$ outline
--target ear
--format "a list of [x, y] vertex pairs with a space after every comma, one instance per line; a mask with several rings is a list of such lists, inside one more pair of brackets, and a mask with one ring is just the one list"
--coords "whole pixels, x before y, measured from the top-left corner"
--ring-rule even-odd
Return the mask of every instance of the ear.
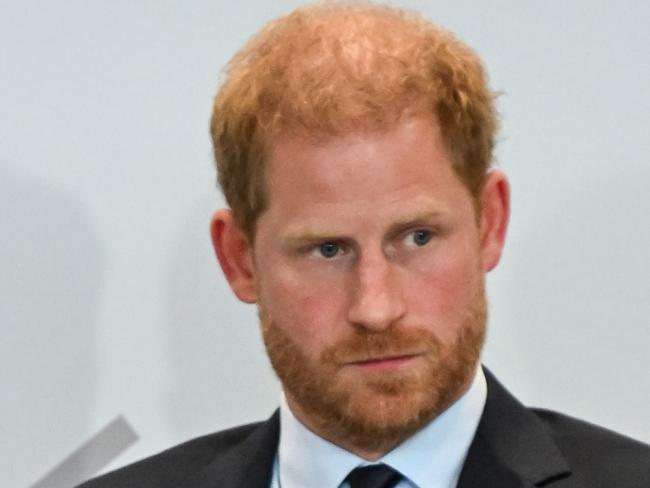
[[248, 303], [255, 303], [257, 299], [255, 283], [255, 278], [252, 249], [245, 235], [235, 221], [231, 209], [220, 209], [212, 217], [210, 228], [212, 240], [216, 255], [224, 274], [236, 296], [242, 301]]
[[510, 191], [507, 177], [501, 171], [493, 170], [488, 174], [481, 193], [481, 220], [480, 225], [482, 254], [484, 271], [490, 271], [497, 265], [500, 259], [505, 242], [506, 233], [509, 220], [510, 206]]

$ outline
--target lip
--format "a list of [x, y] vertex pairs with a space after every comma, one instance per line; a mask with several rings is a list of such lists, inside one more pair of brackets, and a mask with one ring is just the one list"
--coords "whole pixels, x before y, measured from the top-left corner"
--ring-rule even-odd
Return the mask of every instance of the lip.
[[378, 370], [399, 368], [416, 359], [421, 355], [417, 353], [415, 354], [407, 354], [391, 355], [383, 357], [371, 358], [358, 361], [354, 361], [347, 363], [347, 365], [367, 370]]

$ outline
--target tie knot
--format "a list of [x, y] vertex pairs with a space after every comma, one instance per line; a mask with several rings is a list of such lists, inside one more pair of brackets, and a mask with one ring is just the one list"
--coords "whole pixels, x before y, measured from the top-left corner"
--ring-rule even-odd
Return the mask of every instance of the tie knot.
[[351, 488], [393, 488], [402, 478], [401, 474], [385, 464], [377, 464], [375, 465], [366, 466], [356, 468], [349, 473], [345, 480], [349, 483]]

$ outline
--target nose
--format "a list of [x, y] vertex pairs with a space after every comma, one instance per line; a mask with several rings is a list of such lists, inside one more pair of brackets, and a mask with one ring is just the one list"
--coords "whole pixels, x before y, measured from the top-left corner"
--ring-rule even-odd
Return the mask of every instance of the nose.
[[400, 274], [396, 264], [391, 262], [382, 252], [374, 256], [361, 256], [355, 267], [353, 290], [348, 311], [348, 321], [354, 325], [372, 331], [380, 331], [386, 329], [401, 319], [405, 313], [405, 305], [402, 287], [400, 285]]

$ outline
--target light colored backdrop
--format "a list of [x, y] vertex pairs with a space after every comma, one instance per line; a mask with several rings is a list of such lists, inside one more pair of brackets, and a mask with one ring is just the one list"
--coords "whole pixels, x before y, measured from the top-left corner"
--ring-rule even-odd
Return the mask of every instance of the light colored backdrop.
[[[216, 265], [208, 238], [208, 217], [223, 202], [215, 187], [207, 126], [212, 96], [223, 64], [263, 22], [299, 3], [292, 1], [137, 1], [0, 1], [0, 383], [0, 450], [2, 486], [21, 487], [32, 483], [116, 416], [122, 413], [140, 435], [140, 441], [112, 463], [111, 469], [196, 435], [268, 416], [277, 404], [278, 385], [268, 366], [258, 334], [254, 309], [236, 303]], [[399, 3], [422, 10], [430, 18], [454, 30], [478, 50], [489, 68], [493, 87], [504, 92], [498, 103], [504, 120], [497, 160], [512, 178], [514, 215], [502, 266], [490, 276], [491, 332], [484, 360], [525, 403], [559, 409], [650, 442], [650, 227], [647, 220], [650, 209], [650, 30], [650, 3], [643, 1], [412, 1]]]

